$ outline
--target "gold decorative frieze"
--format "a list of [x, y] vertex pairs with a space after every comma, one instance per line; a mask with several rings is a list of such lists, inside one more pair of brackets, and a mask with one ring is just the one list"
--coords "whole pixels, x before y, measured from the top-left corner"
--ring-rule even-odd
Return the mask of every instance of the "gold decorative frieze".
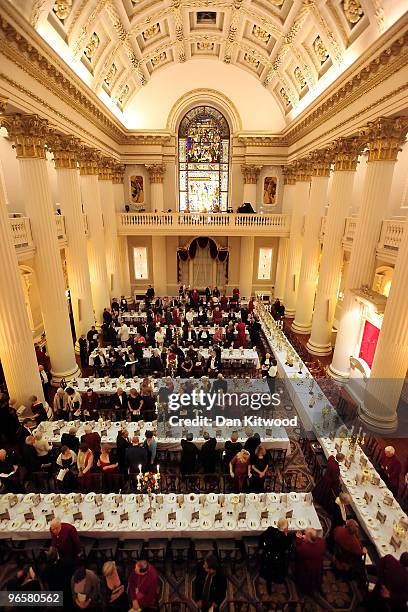
[[367, 127], [361, 130], [361, 137], [365, 140], [368, 147], [368, 162], [377, 161], [396, 161], [398, 154], [404, 144], [408, 130], [408, 117], [378, 117], [375, 121], [367, 123]]
[[78, 160], [81, 149], [81, 140], [71, 135], [60, 134], [54, 130], [50, 130], [47, 139], [47, 148], [52, 151], [54, 159], [55, 167], [57, 169], [77, 169], [78, 165]]
[[112, 172], [116, 161], [112, 158], [106, 157], [101, 157], [98, 164], [99, 172], [98, 176], [99, 180], [110, 181], [112, 180]]
[[126, 84], [123, 88], [117, 100], [119, 104], [121, 104], [122, 105], [125, 99], [129, 93], [130, 89], [128, 85]]
[[308, 159], [302, 159], [294, 161], [294, 170], [296, 182], [310, 182], [311, 178], [312, 169], [312, 165]]
[[215, 46], [214, 42], [207, 41], [203, 40], [205, 41], [198, 41], [197, 44], [197, 49], [200, 51], [213, 51]]
[[0, 96], [0, 113], [4, 113], [7, 107], [8, 103], [8, 99], [2, 96]]
[[99, 46], [100, 41], [99, 37], [96, 32], [93, 32], [84, 50], [84, 54], [89, 61], [92, 61], [93, 57]]
[[348, 22], [353, 26], [359, 22], [364, 14], [364, 11], [360, 0], [343, 0], [343, 11]]
[[150, 183], [163, 183], [164, 177], [165, 171], [166, 173], [166, 168], [164, 164], [149, 164], [151, 165], [146, 165], [149, 175]]
[[256, 56], [251, 53], [247, 52], [245, 52], [243, 57], [244, 61], [253, 69], [257, 69], [259, 67], [260, 63]]
[[284, 87], [281, 87], [281, 88], [279, 91], [281, 97], [285, 105], [286, 106], [290, 106], [291, 102], [289, 96]]
[[241, 169], [245, 184], [256, 184], [261, 170], [262, 166], [253, 165], [249, 164], [242, 164]]
[[108, 88], [111, 88], [114, 80], [117, 73], [117, 68], [116, 66], [113, 62], [109, 70], [104, 79], [104, 82]]
[[155, 67], [163, 63], [167, 58], [167, 53], [164, 51], [160, 53], [151, 58], [151, 63], [153, 67]]
[[293, 73], [296, 81], [302, 91], [307, 85], [307, 82], [303, 73], [299, 66], [295, 67], [295, 68]]
[[18, 114], [0, 116], [0, 125], [6, 127], [9, 136], [13, 143], [18, 158], [40, 158], [45, 159], [46, 155], [45, 147], [49, 130], [47, 120], [42, 118], [36, 114]]
[[94, 148], [86, 146], [81, 146], [79, 154], [79, 166], [81, 175], [99, 175], [99, 163], [101, 156], [101, 152]]
[[64, 21], [69, 15], [72, 9], [72, 0], [56, 0], [53, 7], [53, 11], [56, 16], [62, 21]]
[[280, 136], [246, 136], [242, 135], [238, 137], [238, 141], [242, 144], [248, 147], [285, 147], [289, 144], [286, 139]]
[[333, 153], [334, 163], [334, 169], [336, 172], [341, 171], [355, 171], [358, 163], [358, 158], [365, 146], [361, 138], [357, 136], [353, 136], [351, 137], [342, 137], [335, 140], [331, 148]]
[[113, 166], [112, 171], [112, 180], [113, 184], [123, 184], [124, 180], [124, 177], [126, 166], [122, 164], [116, 164], [116, 162]]
[[321, 65], [322, 65], [328, 60], [330, 56], [320, 36], [317, 36], [313, 43], [313, 47], [315, 54]]

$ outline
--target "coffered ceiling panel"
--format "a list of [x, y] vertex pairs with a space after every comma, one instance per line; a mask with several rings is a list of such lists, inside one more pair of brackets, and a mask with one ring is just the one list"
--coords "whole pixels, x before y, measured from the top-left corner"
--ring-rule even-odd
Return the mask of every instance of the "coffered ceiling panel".
[[406, 0], [10, 0], [40, 34], [106, 103], [121, 114], [151, 79], [157, 79], [170, 66], [198, 59], [214, 60], [214, 72], [218, 61], [228, 65], [234, 65], [252, 75], [274, 98], [287, 122], [294, 118], [331, 84], [407, 10]]

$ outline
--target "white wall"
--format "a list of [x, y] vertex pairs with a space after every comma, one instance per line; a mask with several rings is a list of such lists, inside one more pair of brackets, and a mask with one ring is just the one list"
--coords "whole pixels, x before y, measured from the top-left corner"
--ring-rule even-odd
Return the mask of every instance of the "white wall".
[[130, 128], [139, 129], [165, 129], [169, 114], [173, 106], [178, 99], [191, 90], [205, 88], [216, 90], [230, 99], [235, 106], [241, 118], [243, 130], [256, 131], [268, 130], [277, 133], [285, 127], [285, 121], [278, 105], [269, 91], [262, 86], [258, 78], [243, 70], [232, 65], [227, 65], [218, 60], [204, 59], [197, 59], [181, 64], [175, 64], [158, 72], [151, 79], [134, 97], [125, 111], [126, 123]]

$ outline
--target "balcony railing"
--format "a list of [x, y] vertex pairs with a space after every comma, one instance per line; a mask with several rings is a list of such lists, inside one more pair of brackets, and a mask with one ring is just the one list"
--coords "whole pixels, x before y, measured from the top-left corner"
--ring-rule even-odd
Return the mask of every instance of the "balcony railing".
[[387, 251], [394, 252], [398, 251], [400, 245], [402, 240], [404, 231], [406, 231], [406, 221], [401, 219], [387, 219], [383, 221], [380, 239], [377, 247], [379, 251]]
[[15, 248], [23, 250], [33, 248], [33, 240], [31, 231], [30, 220], [28, 217], [14, 217], [9, 219]]
[[343, 239], [343, 244], [346, 245], [351, 245], [354, 239], [357, 223], [357, 217], [348, 217], [346, 218], [345, 229]]
[[285, 236], [289, 235], [290, 221], [290, 215], [284, 214], [244, 214], [228, 213], [224, 214], [198, 213], [120, 213], [117, 220], [119, 233], [123, 235], [144, 233], [148, 232], [157, 233], [164, 233], [175, 230], [179, 233], [189, 234], [192, 230], [196, 231], [200, 228], [219, 234], [225, 233], [239, 235], [250, 233], [269, 235]]

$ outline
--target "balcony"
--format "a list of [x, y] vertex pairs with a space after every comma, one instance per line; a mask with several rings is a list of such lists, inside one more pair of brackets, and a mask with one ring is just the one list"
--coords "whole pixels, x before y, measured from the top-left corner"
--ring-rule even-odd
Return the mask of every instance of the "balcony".
[[215, 235], [241, 236], [245, 235], [268, 236], [277, 236], [288, 237], [290, 228], [290, 215], [284, 214], [244, 214], [228, 213], [224, 214], [198, 213], [121, 213], [117, 215], [118, 235], [163, 235], [169, 234], [186, 235], [201, 233], [208, 233]]
[[[386, 261], [390, 263], [394, 263], [398, 252], [399, 246], [402, 240], [404, 229], [407, 223], [404, 218], [399, 218], [395, 219], [385, 219], [382, 223], [381, 233], [379, 239], [376, 250], [378, 258]], [[344, 249], [350, 251], [352, 246], [356, 230], [357, 222], [357, 217], [346, 217], [344, 232], [342, 242]], [[320, 242], [323, 242], [327, 219], [323, 216], [320, 231]]]

